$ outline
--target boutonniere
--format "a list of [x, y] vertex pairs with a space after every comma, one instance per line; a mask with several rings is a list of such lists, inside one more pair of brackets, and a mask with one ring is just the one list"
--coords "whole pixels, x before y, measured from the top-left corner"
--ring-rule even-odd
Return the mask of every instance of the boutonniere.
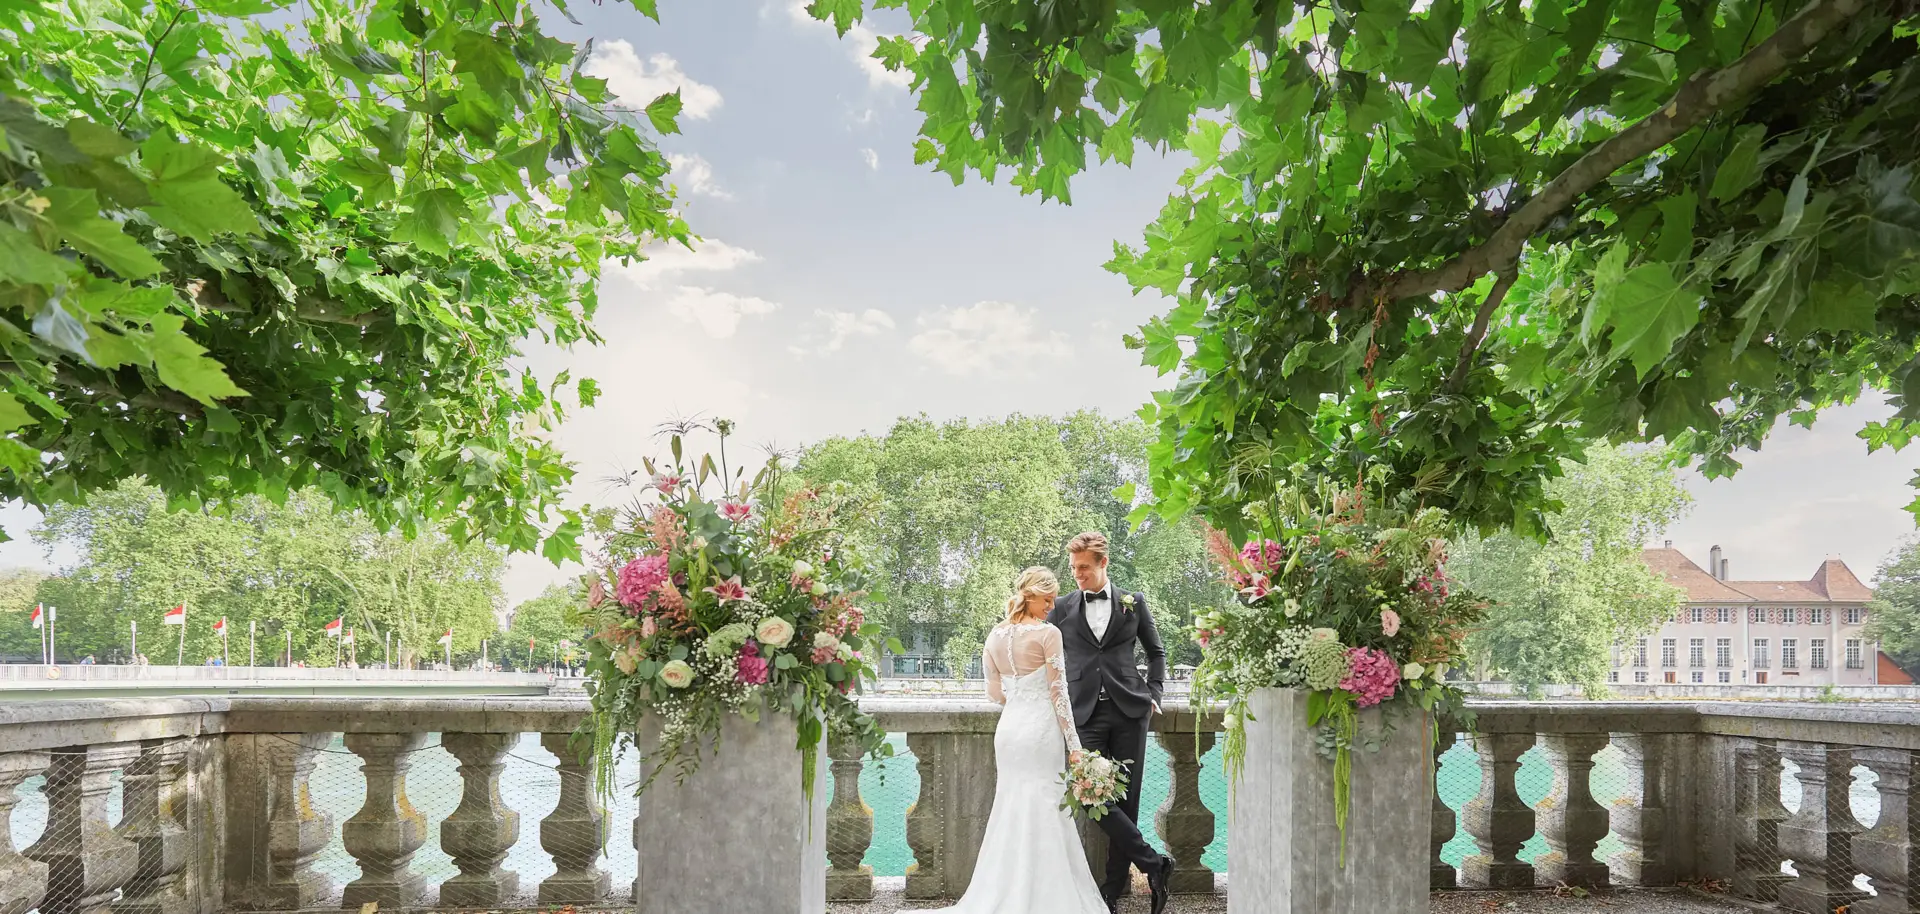
[[1124, 593], [1120, 596], [1119, 601], [1123, 611], [1130, 612], [1134, 609], [1135, 599], [1131, 593]]

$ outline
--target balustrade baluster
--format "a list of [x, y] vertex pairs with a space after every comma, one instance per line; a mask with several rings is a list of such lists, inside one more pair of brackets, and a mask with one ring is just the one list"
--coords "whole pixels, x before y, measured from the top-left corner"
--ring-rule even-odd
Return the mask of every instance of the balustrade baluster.
[[597, 904], [611, 889], [611, 875], [596, 864], [608, 833], [605, 816], [597, 801], [591, 771], [570, 747], [570, 732], [542, 733], [542, 746], [559, 759], [560, 796], [554, 811], [541, 821], [541, 844], [555, 862], [556, 873], [540, 883], [538, 898], [540, 906]]
[[40, 906], [41, 914], [98, 914], [105, 911], [119, 889], [134, 875], [139, 853], [136, 845], [116, 833], [107, 816], [107, 804], [112, 785], [112, 773], [133, 761], [141, 751], [137, 743], [114, 743], [53, 751], [44, 781], [48, 810], [44, 835], [22, 855], [47, 864], [47, 888]]
[[1742, 744], [1737, 751], [1736, 826], [1739, 830], [1736, 846], [1736, 870], [1733, 886], [1735, 896], [1763, 902], [1777, 901], [1780, 886], [1793, 878], [1780, 872], [1784, 858], [1779, 848], [1778, 827], [1790, 815], [1780, 801], [1782, 769], [1777, 748], [1769, 742], [1753, 741]]
[[507, 753], [518, 738], [518, 733], [445, 733], [441, 745], [458, 760], [463, 789], [460, 805], [440, 826], [441, 846], [461, 873], [441, 884], [440, 905], [465, 907], [498, 906], [513, 896], [519, 885], [518, 874], [501, 866], [519, 835], [519, 813], [507, 807], [501, 797], [500, 778]]
[[427, 892], [424, 877], [410, 870], [411, 859], [424, 842], [428, 831], [424, 817], [406, 798], [405, 780], [415, 752], [425, 746], [427, 733], [348, 733], [345, 738], [346, 747], [362, 758], [367, 791], [363, 807], [343, 824], [343, 845], [359, 863], [363, 874], [345, 887], [341, 906], [352, 909], [373, 901], [383, 908], [403, 908], [419, 904]]
[[24, 781], [45, 771], [51, 761], [47, 752], [22, 751], [0, 753], [0, 914], [23, 914], [39, 906], [46, 892], [48, 869], [47, 864], [24, 857], [13, 847], [11, 814], [19, 799], [16, 788]]
[[1607, 865], [1594, 860], [1593, 851], [1609, 830], [1609, 813], [1593, 799], [1590, 782], [1594, 754], [1607, 746], [1609, 739], [1606, 733], [1552, 734], [1542, 736], [1544, 752], [1554, 777], [1553, 789], [1538, 807], [1539, 829], [1550, 850], [1533, 861], [1542, 883], [1594, 888], [1609, 886]]
[[1853, 837], [1863, 830], [1851, 813], [1850, 798], [1852, 759], [1850, 751], [1819, 744], [1785, 743], [1780, 752], [1800, 767], [1795, 776], [1803, 791], [1799, 810], [1778, 828], [1780, 851], [1793, 861], [1798, 877], [1780, 887], [1779, 900], [1782, 907], [1807, 914], [1827, 914], [1867, 896], [1854, 886]]
[[334, 733], [267, 734], [260, 738], [257, 745], [270, 758], [271, 776], [267, 820], [267, 880], [257, 890], [260, 910], [294, 910], [312, 906], [332, 893], [332, 880], [312, 866], [334, 832], [333, 818], [313, 805], [309, 781], [321, 751], [331, 742]]
[[184, 914], [192, 908], [182, 876], [190, 849], [189, 836], [181, 816], [184, 811], [181, 781], [189, 744], [185, 739], [147, 741], [124, 775], [123, 812], [119, 833], [138, 847], [136, 872], [123, 890], [122, 898], [111, 906], [114, 914]]
[[1625, 885], [1656, 886], [1672, 885], [1675, 880], [1666, 834], [1671, 755], [1669, 751], [1670, 736], [1658, 734], [1617, 733], [1612, 735], [1612, 743], [1619, 748], [1624, 759], [1627, 782], [1626, 794], [1614, 803], [1610, 813], [1610, 824], [1624, 849], [1607, 860], [1614, 883]]
[[942, 898], [948, 895], [945, 877], [947, 868], [946, 826], [948, 790], [945, 782], [949, 774], [945, 750], [950, 747], [950, 741], [942, 734], [909, 733], [906, 740], [917, 761], [919, 781], [918, 797], [907, 811], [905, 824], [907, 841], [916, 861], [906, 870], [905, 897], [917, 899]]
[[836, 734], [829, 742], [833, 783], [833, 799], [827, 811], [827, 853], [830, 864], [826, 878], [827, 898], [832, 901], [867, 901], [873, 899], [873, 870], [862, 862], [871, 844], [873, 833], [873, 815], [860, 793], [860, 777], [863, 769], [862, 752], [859, 744]]
[[1442, 860], [1443, 847], [1455, 837], [1458, 824], [1455, 812], [1441, 800], [1438, 788], [1441, 760], [1457, 741], [1458, 734], [1450, 725], [1441, 727], [1437, 733], [1433, 754], [1433, 789], [1431, 823], [1430, 887], [1435, 890], [1457, 888], [1458, 878], [1456, 868]]
[[1480, 852], [1464, 860], [1460, 880], [1468, 887], [1501, 889], [1531, 887], [1534, 883], [1534, 867], [1517, 859], [1520, 848], [1535, 832], [1535, 812], [1519, 798], [1515, 782], [1520, 757], [1535, 743], [1533, 733], [1498, 733], [1477, 736], [1474, 741], [1482, 776], [1479, 794], [1462, 809], [1466, 828]]
[[1860, 901], [1849, 910], [1855, 914], [1913, 914], [1920, 911], [1920, 891], [1912, 883], [1920, 877], [1920, 805], [1913, 802], [1912, 793], [1918, 753], [1902, 749], [1858, 749], [1853, 752], [1853, 760], [1875, 773], [1880, 812], [1872, 828], [1853, 837], [1854, 863], [1869, 878], [1877, 896]]
[[1156, 731], [1156, 739], [1168, 755], [1171, 778], [1168, 794], [1155, 813], [1155, 827], [1176, 865], [1169, 884], [1171, 892], [1185, 894], [1213, 893], [1215, 886], [1215, 874], [1202, 860], [1205, 851], [1216, 836], [1215, 814], [1205, 806], [1198, 784], [1201, 757], [1214, 745], [1215, 737], [1212, 732], [1195, 733]]

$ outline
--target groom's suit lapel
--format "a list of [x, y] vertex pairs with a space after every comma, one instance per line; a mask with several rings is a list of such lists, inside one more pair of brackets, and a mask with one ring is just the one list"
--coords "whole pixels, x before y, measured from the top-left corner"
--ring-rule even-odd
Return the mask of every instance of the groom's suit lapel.
[[1120, 589], [1109, 579], [1107, 586], [1109, 617], [1105, 631], [1097, 643], [1103, 651], [1114, 636], [1121, 620]]
[[1102, 641], [1094, 635], [1087, 615], [1085, 591], [1076, 591], [1074, 598], [1074, 611], [1080, 624], [1080, 628], [1087, 641], [1098, 648]]

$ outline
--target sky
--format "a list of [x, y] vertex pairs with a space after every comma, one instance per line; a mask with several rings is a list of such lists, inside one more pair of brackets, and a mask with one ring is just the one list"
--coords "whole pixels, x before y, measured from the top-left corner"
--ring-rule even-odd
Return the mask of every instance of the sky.
[[[577, 464], [576, 499], [602, 505], [619, 497], [603, 480], [664, 452], [654, 430], [669, 418], [697, 415], [735, 420], [739, 441], [791, 448], [832, 435], [883, 433], [901, 415], [982, 418], [1095, 409], [1116, 417], [1130, 413], [1168, 383], [1121, 345], [1120, 337], [1169, 305], [1154, 292], [1135, 297], [1121, 278], [1103, 270], [1116, 242], [1134, 243], [1164, 201], [1185, 161], [1142, 151], [1131, 168], [1101, 166], [1074, 181], [1074, 205], [1047, 204], [974, 178], [959, 186], [911, 160], [920, 118], [903, 79], [868, 58], [876, 33], [862, 26], [841, 40], [789, 0], [663, 0], [657, 25], [619, 1], [571, 6], [581, 26], [550, 15], [545, 26], [564, 40], [595, 41], [591, 67], [624, 101], [639, 106], [678, 86], [683, 95], [682, 134], [663, 138], [690, 225], [703, 238], [694, 250], [665, 249], [644, 264], [608, 266], [597, 324], [608, 344], [569, 353], [530, 346], [524, 362], [544, 378], [563, 370], [598, 381], [603, 394], [594, 409], [573, 411], [556, 440]], [[1687, 480], [1696, 506], [1666, 537], [1699, 562], [1715, 543], [1724, 547], [1736, 579], [1805, 579], [1828, 555], [1840, 555], [1865, 579], [1915, 524], [1905, 511], [1915, 455], [1866, 454], [1854, 431], [1891, 410], [1877, 401], [1834, 411], [1812, 429], [1781, 429], [1731, 481]], [[45, 554], [26, 538], [38, 514], [19, 505], [0, 508], [0, 523], [15, 540], [0, 546], [0, 565], [58, 567], [74, 556]], [[517, 556], [507, 576], [508, 601], [518, 602], [568, 575], [539, 557]]]

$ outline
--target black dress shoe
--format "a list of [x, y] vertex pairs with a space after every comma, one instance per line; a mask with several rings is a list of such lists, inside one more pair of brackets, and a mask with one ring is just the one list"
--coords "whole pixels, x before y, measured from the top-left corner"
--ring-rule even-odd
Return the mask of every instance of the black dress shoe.
[[1148, 873], [1148, 882], [1151, 894], [1151, 914], [1163, 914], [1169, 899], [1170, 889], [1169, 882], [1176, 862], [1169, 856], [1161, 855], [1161, 865], [1152, 873]]
[[1103, 898], [1108, 914], [1119, 914], [1119, 899], [1116, 897]]

